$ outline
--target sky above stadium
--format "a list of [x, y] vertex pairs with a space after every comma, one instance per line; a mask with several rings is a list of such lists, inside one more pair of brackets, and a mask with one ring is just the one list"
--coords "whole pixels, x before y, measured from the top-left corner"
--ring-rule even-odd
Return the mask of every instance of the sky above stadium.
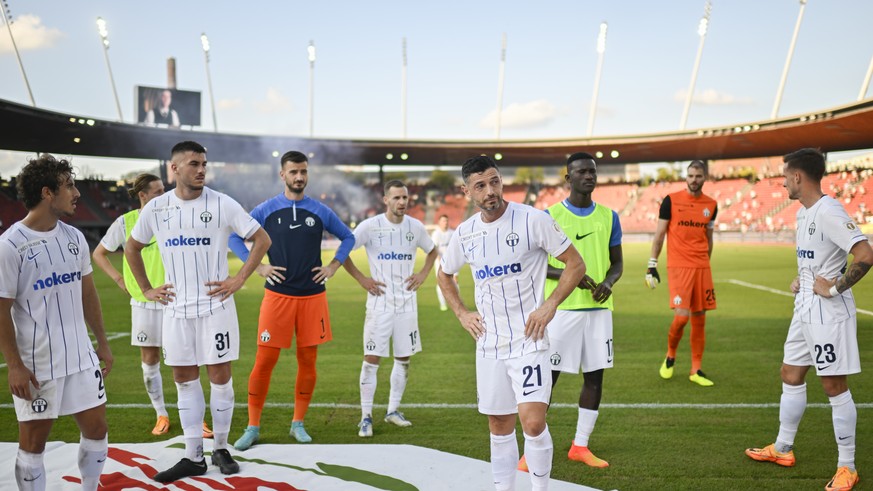
[[[314, 84], [314, 136], [399, 139], [402, 135], [401, 90], [402, 38], [407, 40], [408, 139], [489, 139], [494, 137], [502, 34], [507, 40], [501, 135], [503, 139], [558, 138], [586, 135], [598, 57], [596, 46], [600, 22], [609, 23], [593, 136], [602, 136], [678, 130], [700, 38], [697, 31], [706, 0], [634, 1], [549, 1], [335, 2], [119, 1], [9, 0], [13, 32], [38, 107], [114, 121], [117, 114], [95, 18], [106, 19], [110, 42], [109, 56], [125, 122], [134, 122], [134, 85], [165, 87], [167, 57], [176, 58], [178, 89], [202, 91], [202, 129], [213, 130], [201, 36], [205, 31], [211, 44], [210, 65], [218, 125], [222, 132], [305, 136], [309, 134], [309, 66], [306, 47], [312, 39], [316, 48]], [[800, 8], [799, 0], [714, 0], [687, 129], [769, 120]], [[813, 112], [856, 101], [873, 54], [873, 3], [868, 0], [808, 0], [778, 115], [785, 116]], [[30, 104], [4, 24], [0, 33], [0, 98]], [[111, 179], [144, 163], [76, 158], [90, 169]], [[26, 154], [0, 152], [0, 175], [16, 174]]]

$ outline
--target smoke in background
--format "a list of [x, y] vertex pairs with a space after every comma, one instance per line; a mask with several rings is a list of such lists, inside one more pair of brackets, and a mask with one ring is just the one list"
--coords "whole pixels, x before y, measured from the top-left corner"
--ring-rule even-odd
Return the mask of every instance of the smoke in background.
[[[301, 140], [298, 150], [309, 155], [308, 182], [305, 194], [327, 205], [346, 223], [356, 223], [380, 211], [381, 195], [363, 183], [363, 179], [337, 170], [331, 163], [337, 161], [346, 163], [354, 160], [356, 150], [333, 144], [329, 147], [316, 146], [310, 141]], [[253, 149], [252, 155], [279, 154], [266, 163], [215, 163], [221, 154], [209, 148], [210, 168], [207, 177], [209, 186], [229, 195], [241, 203], [246, 210], [250, 210], [262, 202], [282, 192], [284, 185], [279, 177], [279, 159], [287, 150], [279, 150], [276, 143], [263, 138], [259, 149]]]

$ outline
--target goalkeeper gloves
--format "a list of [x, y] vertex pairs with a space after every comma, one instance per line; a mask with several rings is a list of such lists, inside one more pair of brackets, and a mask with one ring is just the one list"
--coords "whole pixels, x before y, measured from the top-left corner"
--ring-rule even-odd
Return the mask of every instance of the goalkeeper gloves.
[[655, 289], [660, 282], [660, 278], [659, 274], [657, 270], [657, 258], [650, 258], [648, 262], [647, 271], [645, 278], [645, 282], [647, 286], [651, 289]]

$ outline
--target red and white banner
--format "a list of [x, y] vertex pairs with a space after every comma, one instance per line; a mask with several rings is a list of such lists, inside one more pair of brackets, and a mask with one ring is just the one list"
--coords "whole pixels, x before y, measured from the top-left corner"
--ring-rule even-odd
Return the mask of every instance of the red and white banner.
[[[184, 456], [182, 436], [161, 442], [132, 444], [111, 444], [101, 480], [101, 490], [134, 490], [155, 491], [164, 489], [190, 491], [200, 490], [317, 491], [425, 491], [438, 490], [489, 491], [493, 489], [490, 463], [412, 445], [380, 445], [376, 444], [342, 445], [259, 444], [244, 452], [230, 451], [242, 468], [239, 474], [223, 476], [207, 457], [209, 468], [205, 475], [164, 485], [150, 479], [157, 472], [170, 467]], [[49, 490], [79, 490], [79, 473], [77, 463], [78, 444], [51, 442], [46, 446], [45, 461]], [[18, 443], [0, 442], [0, 466], [6, 466], [6, 471], [0, 470], [0, 489], [16, 489], [13, 470]], [[552, 480], [549, 489], [557, 491], [597, 491], [588, 487]], [[530, 490], [529, 475], [519, 472], [516, 481], [516, 490]]]

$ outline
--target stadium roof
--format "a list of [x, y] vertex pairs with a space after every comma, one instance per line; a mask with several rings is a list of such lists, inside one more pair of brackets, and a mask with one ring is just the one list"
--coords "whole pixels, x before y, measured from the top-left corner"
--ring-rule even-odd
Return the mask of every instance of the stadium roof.
[[330, 139], [283, 136], [262, 136], [161, 128], [94, 119], [79, 115], [49, 111], [0, 99], [0, 149], [91, 156], [164, 160], [169, 158], [169, 149], [181, 140], [195, 140], [207, 147], [211, 160], [240, 163], [263, 163], [275, 161], [277, 156], [291, 149], [305, 151], [315, 162], [331, 165], [391, 164], [396, 165], [457, 165], [475, 154], [500, 155], [500, 166], [562, 165], [570, 153], [586, 151], [597, 156], [600, 164], [616, 164], [713, 159], [731, 159], [782, 155], [802, 147], [816, 147], [826, 152], [873, 148], [873, 99], [828, 109], [817, 113], [786, 117], [770, 121], [744, 123], [733, 126], [661, 133], [604, 137], [537, 140], [458, 141]]

